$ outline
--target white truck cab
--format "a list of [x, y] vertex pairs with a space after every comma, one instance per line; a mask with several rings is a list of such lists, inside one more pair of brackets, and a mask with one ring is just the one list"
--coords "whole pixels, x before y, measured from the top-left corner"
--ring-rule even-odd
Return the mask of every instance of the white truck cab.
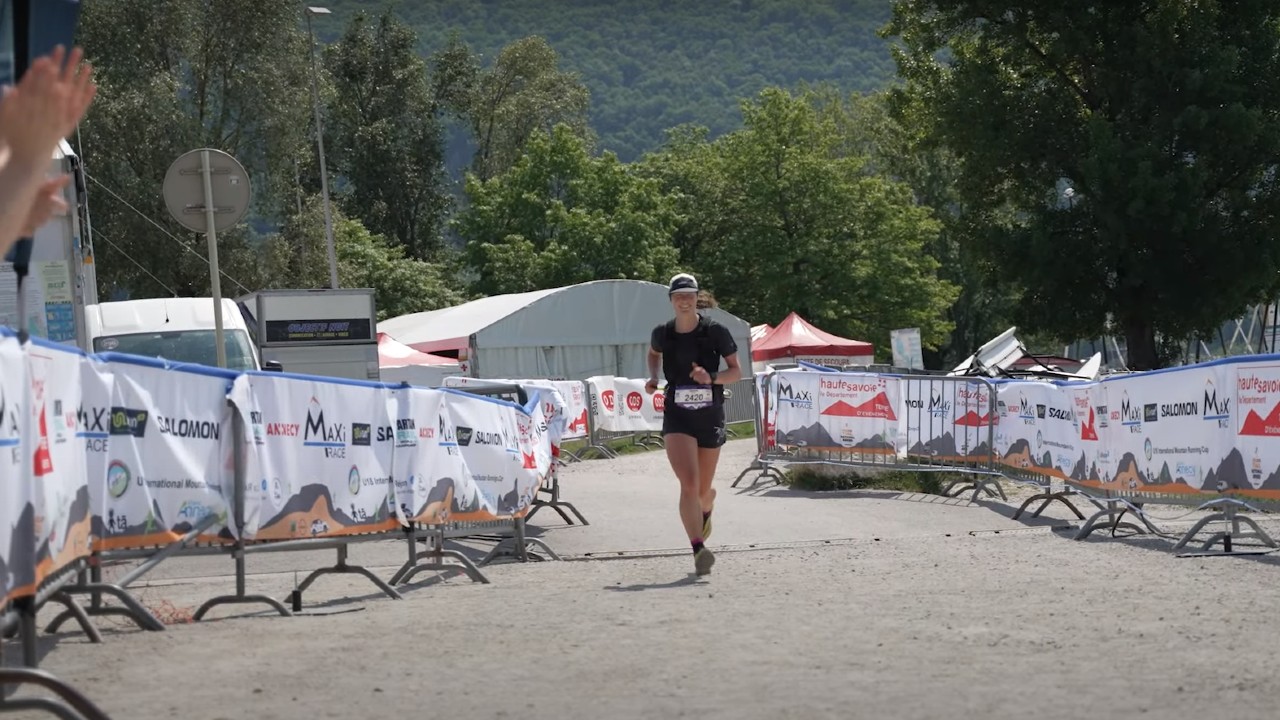
[[[192, 363], [213, 367], [217, 367], [213, 298], [162, 298], [107, 302], [85, 306], [85, 323], [90, 353], [113, 352], [161, 358], [173, 362]], [[222, 317], [227, 369], [242, 371], [263, 369], [258, 351], [251, 339], [248, 327], [234, 300], [222, 298]]]

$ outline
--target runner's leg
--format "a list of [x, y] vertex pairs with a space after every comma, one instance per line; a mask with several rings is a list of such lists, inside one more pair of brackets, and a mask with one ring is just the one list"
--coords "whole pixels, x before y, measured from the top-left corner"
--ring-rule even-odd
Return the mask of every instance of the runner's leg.
[[699, 447], [697, 451], [698, 461], [699, 494], [700, 508], [703, 520], [702, 533], [704, 541], [709, 537], [711, 530], [711, 516], [714, 506], [716, 492], [712, 485], [720, 453], [720, 448], [713, 448]]
[[703, 521], [699, 496], [699, 454], [695, 437], [680, 433], [669, 433], [665, 435], [666, 453], [670, 464], [680, 483], [679, 511], [682, 523], [690, 541], [701, 541]]

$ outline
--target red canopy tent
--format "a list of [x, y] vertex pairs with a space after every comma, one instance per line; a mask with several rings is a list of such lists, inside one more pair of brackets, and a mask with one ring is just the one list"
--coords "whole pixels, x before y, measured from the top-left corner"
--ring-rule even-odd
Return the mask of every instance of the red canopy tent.
[[807, 322], [793, 311], [781, 323], [752, 344], [752, 361], [757, 362], [787, 359], [820, 363], [825, 362], [842, 361], [848, 364], [871, 364], [874, 358], [873, 345], [867, 342], [842, 338], [819, 329]]

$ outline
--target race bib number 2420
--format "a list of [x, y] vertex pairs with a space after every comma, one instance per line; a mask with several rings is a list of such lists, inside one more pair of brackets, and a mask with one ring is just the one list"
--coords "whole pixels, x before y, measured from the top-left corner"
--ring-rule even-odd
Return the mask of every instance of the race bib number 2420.
[[713, 399], [713, 392], [711, 386], [695, 386], [693, 387], [680, 387], [675, 389], [673, 400], [677, 407], [688, 409], [701, 409], [711, 406]]

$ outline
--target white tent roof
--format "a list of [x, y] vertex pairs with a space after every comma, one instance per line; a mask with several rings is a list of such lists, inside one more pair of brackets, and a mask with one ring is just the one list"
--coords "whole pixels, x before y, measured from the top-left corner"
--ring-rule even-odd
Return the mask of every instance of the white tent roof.
[[[478, 377], [559, 377], [575, 379], [601, 374], [640, 377], [645, 371], [645, 352], [653, 329], [673, 316], [666, 285], [636, 280], [599, 280], [559, 288], [485, 298], [446, 309], [397, 317], [380, 322], [377, 329], [416, 350], [437, 353], [470, 350], [468, 372]], [[749, 324], [721, 309], [701, 311], [727, 327], [738, 343], [742, 365], [749, 365], [750, 329]]]
[[399, 342], [421, 352], [451, 351], [467, 348], [470, 335], [483, 329], [531, 304], [537, 300], [565, 289], [563, 287], [522, 293], [491, 296], [448, 308], [398, 316], [378, 323], [378, 331], [386, 333]]

